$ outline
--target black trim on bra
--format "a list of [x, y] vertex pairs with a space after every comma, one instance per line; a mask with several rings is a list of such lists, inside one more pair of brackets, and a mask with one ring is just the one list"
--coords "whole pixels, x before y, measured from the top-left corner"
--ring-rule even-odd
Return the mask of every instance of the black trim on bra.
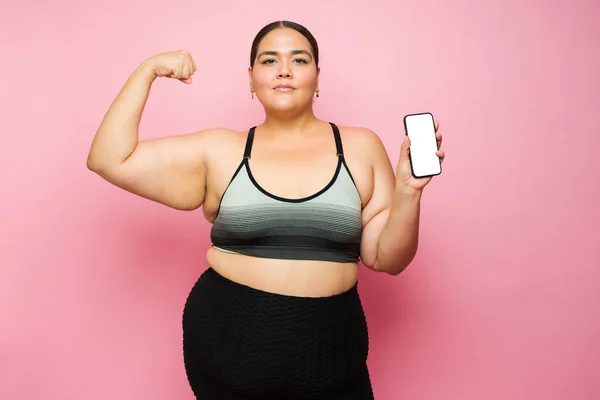
[[330, 122], [334, 135], [336, 146], [337, 156], [339, 156], [343, 157], [344, 155], [342, 143], [341, 138], [341, 136], [338, 128], [334, 123]]
[[246, 159], [250, 158], [253, 142], [256, 126], [253, 126], [249, 131], [247, 138], [244, 154], [244, 159]]
[[341, 157], [338, 160], [336, 169], [332, 178], [329, 182], [324, 188], [313, 194], [309, 196], [302, 198], [294, 199], [281, 197], [273, 194], [264, 189], [257, 181], [252, 174], [248, 159], [244, 159], [244, 163], [249, 177], [254, 186], [261, 192], [267, 196], [279, 201], [285, 202], [296, 203], [304, 202], [312, 199], [317, 197], [327, 191], [336, 181], [342, 166], [343, 160]]
[[[344, 155], [341, 137], [339, 129], [333, 122], [329, 122], [333, 132], [336, 146], [336, 155], [344, 157]], [[251, 153], [255, 134], [256, 126], [253, 126], [249, 131], [246, 142], [244, 154], [244, 158], [251, 158]]]
[[253, 176], [248, 160], [251, 158], [251, 153], [255, 134], [256, 126], [251, 127], [248, 133], [244, 152], [244, 156], [238, 167], [232, 176], [226, 188], [221, 197], [215, 219], [219, 216], [222, 202], [224, 197], [233, 181], [239, 173], [242, 167], [245, 166], [249, 177], [254, 186], [261, 192], [267, 196], [279, 201], [285, 202], [296, 203], [304, 202], [315, 198], [324, 193], [334, 184], [338, 177], [342, 166], [345, 168], [356, 189], [358, 190], [355, 181], [345, 160], [340, 132], [336, 124], [329, 122], [333, 132], [336, 146], [336, 151], [338, 158], [338, 162], [333, 177], [325, 187], [312, 195], [302, 198], [294, 199], [281, 197], [273, 194], [264, 189]]
[[218, 249], [244, 255], [255, 257], [275, 259], [300, 260], [331, 261], [331, 262], [356, 263], [360, 262], [360, 255], [358, 252], [352, 253], [338, 251], [329, 249], [288, 247], [279, 247], [275, 246], [265, 247], [252, 247], [230, 246], [212, 246]]
[[338, 128], [335, 124], [330, 122], [331, 125], [333, 130], [336, 143], [337, 154], [342, 160], [343, 165], [356, 189], [358, 192], [358, 188], [350, 170], [345, 160], [340, 132]]
[[[273, 194], [264, 189], [258, 182], [253, 175], [248, 161], [251, 157], [252, 148], [256, 127], [252, 127], [249, 132], [246, 143], [243, 162], [245, 165], [249, 177], [254, 186], [261, 192], [267, 196], [279, 201], [285, 202], [298, 203], [307, 201], [317, 197], [327, 191], [335, 182], [344, 163], [345, 165], [341, 136], [338, 128], [334, 123], [329, 122], [333, 132], [336, 146], [336, 151], [338, 158], [338, 162], [333, 177], [325, 187], [312, 195], [302, 198], [294, 199], [281, 197]], [[354, 182], [348, 169], [346, 165], [346, 169], [350, 175], [352, 181]]]
[[303, 249], [319, 248], [342, 252], [355, 253], [359, 253], [360, 249], [360, 243], [349, 243], [339, 242], [328, 239], [316, 237], [297, 235], [281, 235], [270, 237], [259, 237], [248, 239], [243, 239], [239, 238], [215, 236], [213, 235], [212, 240], [214, 245], [218, 247], [252, 247], [267, 247], [271, 246], [278, 247], [287, 247]]
[[330, 122], [331, 127], [332, 127], [335, 139], [337, 153], [338, 157], [342, 157], [342, 163], [349, 175], [351, 180], [356, 188], [357, 189], [355, 181], [345, 160], [345, 159], [342, 142], [340, 132], [338, 128], [335, 124]]
[[239, 173], [245, 163], [244, 164], [245, 158], [238, 166], [236, 170], [232, 176], [219, 201], [219, 205], [215, 217], [215, 221], [218, 217], [220, 212], [222, 202], [224, 197], [235, 178]]
[[229, 188], [241, 169], [245, 164], [246, 158], [250, 156], [254, 134], [256, 126], [250, 128], [248, 133], [245, 147], [244, 156], [231, 178], [219, 201], [219, 205], [215, 217], [215, 221], [218, 217], [220, 212], [221, 206], [223, 199]]
[[358, 190], [358, 187], [357, 187], [351, 172], [347, 164], [344, 159], [342, 162], [348, 174], [356, 189]]

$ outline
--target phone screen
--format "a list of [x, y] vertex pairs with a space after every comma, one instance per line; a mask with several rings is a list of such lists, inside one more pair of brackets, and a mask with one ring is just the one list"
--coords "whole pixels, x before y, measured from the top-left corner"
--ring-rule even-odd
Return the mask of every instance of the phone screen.
[[437, 175], [441, 173], [441, 165], [439, 157], [436, 155], [437, 149], [437, 143], [435, 135], [435, 128], [433, 115], [430, 113], [423, 113], [419, 114], [411, 114], [404, 117], [404, 122], [406, 133], [411, 141], [410, 152], [410, 158], [412, 170], [415, 177], [424, 177]]

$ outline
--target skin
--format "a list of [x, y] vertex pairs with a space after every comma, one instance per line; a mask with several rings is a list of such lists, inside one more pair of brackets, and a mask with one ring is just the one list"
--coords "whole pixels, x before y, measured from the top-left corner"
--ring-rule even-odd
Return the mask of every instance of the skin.
[[[87, 161], [88, 168], [116, 186], [140, 196], [179, 210], [195, 210], [201, 207], [208, 222], [214, 222], [221, 198], [243, 155], [247, 132], [238, 132], [225, 128], [213, 128], [191, 133], [148, 140], [138, 140], [139, 122], [153, 81], [160, 77], [173, 78], [190, 85], [197, 67], [188, 52], [182, 51], [160, 54], [145, 61], [133, 73], [107, 112], [94, 138]], [[250, 90], [265, 108], [265, 120], [257, 126], [250, 164], [253, 174], [261, 186], [273, 194], [288, 198], [306, 197], [320, 190], [330, 181], [337, 163], [335, 144], [329, 123], [315, 117], [312, 106], [318, 87], [320, 69], [315, 65], [310, 44], [300, 33], [288, 28], [279, 28], [266, 35], [260, 44], [254, 66], [248, 69]], [[414, 179], [408, 159], [409, 140], [404, 140], [395, 172], [383, 144], [374, 132], [364, 128], [339, 126], [347, 163], [357, 186], [363, 205], [361, 256], [362, 264], [373, 270], [396, 276], [409, 265], [417, 252], [421, 193], [432, 178]], [[208, 264], [226, 278], [264, 291], [294, 296], [313, 297], [329, 296], [346, 291], [357, 281], [359, 264], [316, 261], [266, 259], [227, 253], [211, 248], [206, 255]], [[292, 86], [290, 90], [275, 90], [280, 83]], [[436, 132], [439, 149], [442, 140], [436, 120]], [[445, 153], [438, 151], [438, 155], [443, 161]]]

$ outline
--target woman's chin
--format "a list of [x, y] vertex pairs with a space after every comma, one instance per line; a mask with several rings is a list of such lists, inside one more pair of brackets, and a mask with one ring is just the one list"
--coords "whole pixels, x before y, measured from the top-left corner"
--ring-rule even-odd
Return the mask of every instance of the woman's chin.
[[307, 108], [310, 104], [310, 102], [308, 103], [301, 102], [296, 99], [292, 100], [292, 99], [286, 100], [288, 99], [279, 99], [279, 100], [271, 102], [264, 108], [270, 112], [278, 113], [282, 113], [300, 110]]

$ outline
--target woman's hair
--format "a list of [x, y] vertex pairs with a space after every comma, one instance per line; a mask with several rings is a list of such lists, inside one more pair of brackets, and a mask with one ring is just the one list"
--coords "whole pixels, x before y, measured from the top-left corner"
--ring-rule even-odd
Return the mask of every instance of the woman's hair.
[[318, 67], [319, 55], [319, 51], [317, 41], [307, 28], [297, 23], [285, 20], [283, 21], [278, 21], [270, 23], [261, 29], [256, 36], [252, 44], [250, 58], [250, 66], [253, 67], [257, 56], [258, 47], [265, 35], [278, 28], [290, 28], [295, 30], [301, 34], [307, 39], [311, 46], [316, 66]]

